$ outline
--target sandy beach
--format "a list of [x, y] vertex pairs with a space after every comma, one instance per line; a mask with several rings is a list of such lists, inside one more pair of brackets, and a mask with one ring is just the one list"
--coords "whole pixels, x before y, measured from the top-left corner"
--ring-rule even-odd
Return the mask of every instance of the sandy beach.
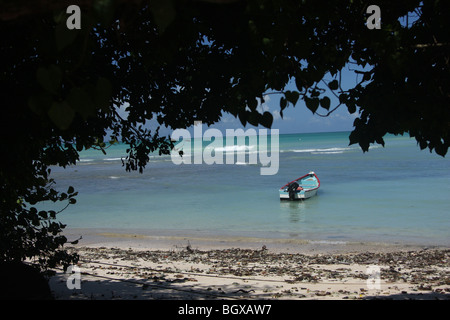
[[308, 300], [385, 299], [450, 299], [450, 249], [441, 247], [410, 246], [402, 244], [347, 243], [321, 243], [288, 239], [224, 238], [199, 238], [107, 232], [84, 232], [81, 240], [67, 249], [79, 253], [78, 274], [63, 273], [61, 269], [49, 282], [56, 299], [107, 300], [113, 299], [126, 300], [159, 299], [209, 300], [213, 299], [228, 300], [289, 300], [304, 299]]

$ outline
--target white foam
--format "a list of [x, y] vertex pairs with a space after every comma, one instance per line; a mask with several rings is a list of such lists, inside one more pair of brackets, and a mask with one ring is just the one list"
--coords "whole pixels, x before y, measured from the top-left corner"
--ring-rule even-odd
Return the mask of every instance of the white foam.
[[345, 152], [343, 151], [331, 151], [327, 152], [311, 152], [311, 154], [341, 154]]
[[288, 151], [299, 153], [342, 153], [346, 151], [353, 149], [349, 147], [344, 148], [340, 148], [334, 147], [336, 148], [312, 149], [298, 149], [290, 150]]
[[213, 149], [216, 151], [232, 152], [237, 151], [248, 151], [252, 150], [255, 146], [239, 145], [232, 145], [234, 146], [231, 146], [219, 147]]

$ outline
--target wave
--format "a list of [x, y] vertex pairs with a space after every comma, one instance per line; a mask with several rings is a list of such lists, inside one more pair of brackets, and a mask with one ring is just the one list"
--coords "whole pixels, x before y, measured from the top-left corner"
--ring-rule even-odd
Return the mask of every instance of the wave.
[[311, 154], [341, 154], [345, 152], [343, 151], [327, 151], [323, 152], [311, 152]]
[[336, 147], [332, 148], [327, 148], [319, 149], [321, 148], [307, 149], [301, 149], [285, 150], [281, 152], [289, 152], [302, 153], [321, 154], [332, 154], [341, 153], [354, 149], [354, 148], [349, 147], [341, 148]]
[[98, 163], [104, 161], [119, 161], [123, 158], [113, 157], [115, 158], [103, 158], [91, 159], [93, 158], [80, 159], [78, 162], [81, 164], [93, 164]]
[[238, 151], [251, 151], [256, 146], [238, 145], [234, 145], [232, 146], [218, 147], [214, 148], [214, 151], [233, 152]]
[[[319, 154], [341, 154], [345, 152], [354, 151], [359, 149], [360, 148], [356, 146], [354, 147], [340, 147], [324, 148], [320, 148], [298, 149], [294, 149], [280, 150], [280, 152], [287, 152], [302, 153]], [[378, 145], [374, 145], [369, 147], [370, 150], [379, 148], [383, 147]]]

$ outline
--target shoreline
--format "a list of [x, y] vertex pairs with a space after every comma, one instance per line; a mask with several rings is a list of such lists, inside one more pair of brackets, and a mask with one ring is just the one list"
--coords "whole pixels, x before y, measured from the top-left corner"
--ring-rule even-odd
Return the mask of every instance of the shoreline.
[[191, 238], [157, 235], [107, 232], [103, 230], [85, 230], [79, 243], [69, 246], [68, 251], [76, 251], [80, 257], [80, 289], [68, 290], [67, 283], [70, 275], [59, 272], [49, 281], [56, 299], [77, 299], [98, 300], [123, 299], [208, 300], [212, 299], [225, 300], [306, 300], [387, 299], [450, 299], [450, 247], [415, 246], [399, 244], [361, 243], [326, 243], [302, 241], [287, 242], [280, 239], [270, 239], [252, 238], [242, 239], [217, 237], [213, 238]]
[[308, 254], [321, 253], [325, 254], [332, 253], [352, 253], [369, 251], [374, 252], [390, 252], [410, 250], [433, 249], [448, 249], [450, 246], [430, 243], [419, 244], [408, 242], [345, 241], [339, 240], [314, 240], [291, 237], [274, 237], [268, 238], [253, 234], [245, 236], [241, 233], [233, 235], [225, 234], [215, 234], [208, 232], [198, 232], [194, 230], [154, 230], [124, 229], [72, 228], [63, 232], [70, 242], [81, 238], [78, 244], [87, 247], [113, 247], [123, 249], [166, 250], [171, 250], [189, 247], [199, 250], [208, 250], [236, 248], [258, 250], [264, 246], [272, 252], [281, 253], [299, 253]]

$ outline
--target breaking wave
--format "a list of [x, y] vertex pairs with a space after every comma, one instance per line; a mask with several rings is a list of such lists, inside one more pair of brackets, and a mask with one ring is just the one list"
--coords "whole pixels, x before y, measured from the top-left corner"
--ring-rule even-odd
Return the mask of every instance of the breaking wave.
[[321, 148], [307, 149], [298, 149], [283, 151], [286, 152], [304, 153], [319, 154], [340, 154], [350, 150], [356, 149], [354, 148], [349, 147], [341, 148], [335, 147], [333, 148], [327, 148], [319, 149]]
[[226, 152], [233, 152], [238, 151], [236, 152], [248, 151], [252, 151], [255, 147], [256, 146], [238, 145], [234, 145], [232, 146], [218, 147], [214, 148], [214, 152], [215, 151], [221, 152], [219, 151]]

